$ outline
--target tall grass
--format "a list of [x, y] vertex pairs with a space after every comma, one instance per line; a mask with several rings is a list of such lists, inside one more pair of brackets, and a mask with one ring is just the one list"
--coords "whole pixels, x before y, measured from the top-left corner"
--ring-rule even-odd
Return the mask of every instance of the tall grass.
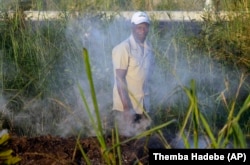
[[[65, 68], [66, 63], [70, 64], [72, 61], [77, 61], [72, 54], [71, 60], [67, 60], [68, 58], [65, 54], [66, 45], [70, 49], [63, 34], [65, 34], [65, 22], [61, 21], [57, 22], [53, 22], [46, 20], [43, 22], [35, 22], [24, 20], [25, 18], [21, 9], [17, 8], [13, 17], [9, 16], [7, 11], [2, 16], [3, 21], [1, 21], [1, 77], [1, 95], [8, 100], [2, 106], [2, 108], [6, 107], [9, 110], [4, 112], [13, 117], [11, 121], [17, 113], [28, 113], [30, 106], [34, 103], [34, 100], [47, 100], [47, 105], [53, 107], [48, 98], [50, 96], [52, 97], [56, 95], [55, 91], [61, 91], [61, 86], [65, 86], [64, 91], [75, 81], [69, 77], [73, 68]], [[32, 131], [28, 134], [36, 134], [36, 128], [30, 129], [28, 125], [26, 129]], [[12, 122], [9, 123], [11, 128], [16, 125]], [[39, 131], [43, 132], [41, 127]], [[38, 112], [42, 113], [44, 112], [40, 111]], [[52, 115], [52, 113], [46, 113]], [[34, 116], [34, 122], [36, 123]]]
[[249, 109], [250, 105], [250, 94], [246, 99], [239, 111], [235, 115], [234, 112], [235, 111], [234, 102], [229, 112], [227, 121], [217, 134], [217, 132], [213, 132], [208, 122], [209, 119], [206, 118], [199, 109], [198, 100], [196, 94], [196, 86], [195, 81], [191, 80], [190, 88], [185, 87], [184, 89], [189, 99], [189, 107], [186, 113], [186, 116], [183, 122], [180, 130], [180, 134], [184, 139], [187, 148], [190, 147], [184, 131], [187, 130], [191, 130], [194, 137], [194, 147], [198, 149], [199, 135], [204, 134], [209, 137], [210, 144], [209, 148], [224, 148], [228, 147], [229, 143], [233, 140], [233, 148], [248, 148], [246, 141], [246, 137], [243, 132], [239, 124], [239, 121], [242, 115]]
[[[6, 10], [1, 14], [0, 31], [0, 77], [1, 97], [5, 99], [1, 108], [1, 126], [5, 127], [2, 117], [7, 114], [7, 127], [21, 135], [36, 136], [46, 133], [56, 132], [59, 124], [64, 116], [74, 115], [72, 105], [76, 104], [77, 96], [71, 90], [77, 82], [80, 95], [92, 127], [100, 144], [100, 151], [103, 157], [103, 161], [108, 164], [122, 164], [122, 150], [121, 145], [131, 141], [144, 138], [149, 139], [156, 134], [160, 137], [162, 145], [166, 148], [173, 148], [165, 136], [165, 132], [172, 134], [179, 133], [184, 142], [184, 148], [192, 148], [189, 136], [192, 136], [195, 148], [199, 148], [200, 135], [206, 136], [209, 142], [207, 148], [249, 148], [247, 140], [250, 136], [250, 121], [249, 116], [250, 98], [249, 94], [250, 88], [249, 83], [249, 40], [248, 35], [250, 31], [248, 24], [250, 18], [248, 13], [240, 12], [234, 17], [226, 20], [220, 17], [210, 17], [212, 13], [205, 13], [203, 22], [197, 23], [200, 28], [199, 33], [187, 33], [185, 24], [179, 23], [176, 29], [171, 29], [168, 25], [160, 30], [158, 20], [152, 20], [152, 27], [149, 36], [155, 46], [158, 71], [165, 87], [169, 79], [178, 80], [182, 85], [172, 89], [160, 98], [152, 96], [155, 103], [151, 108], [155, 113], [151, 117], [154, 122], [151, 128], [131, 138], [121, 141], [119, 135], [119, 131], [116, 126], [112, 132], [112, 146], [107, 146], [103, 121], [100, 114], [99, 100], [97, 100], [98, 91], [103, 88], [112, 89], [105, 83], [100, 88], [95, 86], [93, 75], [100, 76], [98, 81], [106, 82], [110, 81], [108, 77], [103, 76], [101, 71], [95, 70], [99, 64], [92, 63], [90, 57], [99, 56], [93, 53], [89, 55], [86, 49], [82, 50], [81, 43], [75, 38], [69, 41], [65, 34], [69, 17], [66, 11], [80, 11], [82, 15], [99, 10], [112, 10], [116, 11], [141, 9], [142, 10], [184, 10], [197, 9], [197, 5], [187, 7], [184, 2], [180, 5], [174, 1], [163, 1], [155, 6], [145, 5], [144, 1], [117, 1], [107, 0], [103, 6], [103, 1], [97, 0], [86, 3], [82, 1], [60, 1], [59, 5], [54, 3], [47, 5], [33, 1], [33, 6], [28, 7], [34, 9], [41, 10], [45, 9], [62, 10], [62, 19], [55, 21], [45, 20], [41, 22], [34, 22], [27, 20], [24, 14], [24, 8], [20, 8], [19, 4], [9, 6], [15, 13], [11, 18]], [[184, 57], [190, 72], [202, 72], [200, 56], [210, 58], [220, 63], [223, 71], [230, 67], [236, 70], [230, 78], [225, 80], [225, 91], [218, 92], [209, 85], [213, 80], [199, 82], [193, 78], [189, 85], [181, 83], [182, 78], [177, 74], [181, 61]], [[214, 100], [216, 109], [210, 114], [203, 110], [204, 106], [197, 93], [204, 93]], [[235, 11], [247, 10], [248, 4], [231, 3], [224, 1], [222, 8]], [[230, 93], [230, 98], [226, 95], [236, 73], [242, 75], [235, 93]], [[103, 42], [101, 48], [107, 53], [102, 64], [109, 65], [111, 44], [107, 42]], [[92, 164], [80, 143], [81, 132], [75, 132], [80, 135], [77, 138], [77, 147], [81, 152], [87, 164]], [[103, 21], [99, 28], [106, 29], [113, 19], [96, 15]], [[208, 71], [211, 76], [217, 71], [211, 63]], [[164, 104], [176, 95], [180, 97], [172, 104]], [[79, 81], [79, 77], [84, 80], [84, 88]], [[89, 96], [85, 89], [86, 85], [90, 88]], [[190, 1], [189, 5], [195, 5], [197, 1]], [[16, 121], [15, 116], [21, 114], [20, 118]], [[82, 128], [85, 124], [76, 116], [77, 120], [83, 123]], [[94, 113], [90, 112], [93, 105]], [[90, 96], [92, 105], [88, 102]], [[110, 39], [114, 33], [110, 33]], [[248, 94], [242, 94], [242, 90]], [[36, 120], [37, 115], [41, 118]], [[87, 136], [86, 131], [82, 133]], [[23, 117], [22, 114], [29, 115]], [[40, 100], [42, 103], [37, 104]], [[49, 124], [49, 128], [45, 129]]]
[[[145, 1], [131, 1], [131, 3], [125, 1], [106, 1], [104, 6], [103, 1], [97, 0], [86, 3], [83, 1], [62, 1], [58, 4], [52, 3], [48, 5], [43, 4], [33, 1], [31, 8], [38, 10], [48, 9], [51, 10], [63, 10], [61, 20], [55, 21], [45, 20], [41, 22], [37, 22], [27, 21], [24, 12], [24, 8], [19, 8], [19, 5], [11, 4], [10, 8], [15, 12], [14, 16], [10, 17], [7, 11], [3, 12], [1, 16], [0, 44], [1, 48], [0, 54], [1, 64], [0, 74], [1, 78], [1, 96], [7, 99], [6, 105], [8, 110], [12, 113], [10, 116], [10, 124], [16, 125], [12, 120], [16, 114], [27, 111], [37, 99], [45, 100], [46, 108], [43, 113], [46, 114], [50, 113], [55, 118], [51, 127], [56, 127], [59, 118], [66, 113], [53, 109], [60, 107], [58, 102], [51, 103], [51, 100], [64, 100], [68, 104], [67, 99], [77, 99], [75, 95], [69, 92], [74, 84], [78, 82], [78, 77], [72, 77], [72, 74], [82, 76], [82, 69], [78, 70], [78, 65], [87, 67], [84, 70], [88, 71], [84, 81], [89, 83], [96, 116], [91, 117], [89, 112], [92, 121], [97, 121], [98, 123], [95, 129], [99, 139], [103, 153], [109, 150], [105, 144], [103, 134], [103, 127], [100, 121], [98, 102], [96, 98], [96, 92], [91, 74], [96, 74], [102, 76], [99, 72], [90, 73], [90, 69], [95, 68], [96, 64], [81, 64], [82, 58], [82, 50], [76, 40], [69, 42], [65, 35], [68, 19], [69, 18], [65, 11], [80, 11], [83, 15], [92, 12], [99, 10], [112, 10], [116, 11], [141, 9], [142, 10], [188, 10], [185, 2], [176, 3], [172, 1], [162, 1], [157, 5], [151, 7], [142, 5]], [[179, 55], [183, 54], [187, 61], [189, 68], [193, 69], [192, 66], [196, 66], [200, 56], [208, 57], [219, 61], [225, 68], [230, 66], [236, 69], [240, 74], [243, 70], [247, 78], [240, 82], [248, 82], [249, 66], [249, 41], [248, 37], [249, 29], [248, 23], [250, 18], [248, 13], [240, 13], [235, 17], [227, 21], [217, 16], [215, 20], [210, 19], [204, 15], [204, 22], [198, 23], [201, 28], [198, 34], [185, 33], [186, 27], [181, 22], [174, 31], [167, 26], [158, 31], [159, 21], [153, 20], [150, 37], [154, 42], [158, 68], [164, 84], [170, 75], [176, 75], [180, 60]], [[249, 133], [249, 118], [245, 114], [249, 114], [249, 96], [241, 98], [238, 94], [230, 100], [223, 96], [223, 94], [213, 93], [214, 89], [207, 89], [204, 84], [195, 84], [193, 81], [190, 88], [186, 87], [182, 88], [175, 88], [171, 94], [167, 95], [157, 102], [152, 108], [157, 112], [153, 119], [156, 121], [153, 128], [139, 135], [128, 140], [128, 141], [147, 136], [156, 133], [161, 134], [160, 130], [167, 129], [177, 120], [184, 121], [182, 124], [177, 126], [183, 134], [189, 123], [191, 121], [192, 130], [197, 142], [200, 131], [208, 135], [214, 148], [225, 147], [228, 140], [232, 138], [235, 142], [235, 147], [246, 147], [244, 135]], [[207, 93], [212, 97], [215, 95], [221, 98], [218, 107], [224, 113], [215, 113], [211, 120], [204, 117], [199, 107], [200, 103], [195, 93], [199, 90]], [[43, 131], [41, 127], [38, 131], [30, 125], [24, 125], [25, 127], [21, 134], [38, 135]], [[180, 99], [173, 105], [164, 105], [165, 101], [174, 96], [178, 92], [187, 94], [187, 97], [182, 95]], [[117, 135], [119, 131], [115, 131], [114, 139], [118, 158], [120, 151], [119, 144], [125, 142], [120, 142]], [[105, 29], [114, 20], [104, 17], [100, 17], [104, 20], [101, 28]], [[89, 110], [85, 92], [79, 88], [84, 103], [87, 110]], [[108, 42], [103, 42], [102, 48], [105, 49], [112, 49]], [[248, 92], [250, 88], [244, 83], [241, 88]], [[47, 121], [43, 118], [41, 125], [51, 124], [51, 121]], [[102, 77], [99, 81], [106, 82], [110, 81], [108, 77]], [[196, 8], [194, 1], [190, 1], [189, 8]], [[110, 59], [109, 52], [105, 57], [104, 63]], [[85, 61], [89, 60], [85, 49], [84, 54]], [[239, 6], [238, 10], [245, 9], [247, 5]], [[226, 0], [222, 7], [226, 7], [229, 2]], [[211, 65], [210, 73], [213, 74], [215, 71]], [[229, 9], [233, 8], [233, 3], [231, 3]], [[35, 119], [32, 124], [38, 124]], [[189, 104], [188, 108], [186, 105], [186, 99]], [[109, 156], [105, 155], [106, 158], [109, 162]], [[196, 73], [200, 68], [195, 68]], [[35, 111], [41, 110], [36, 107]], [[199, 9], [202, 8], [202, 4], [200, 4]], [[170, 61], [172, 55], [174, 60]], [[96, 18], [100, 18], [98, 14]], [[170, 146], [166, 143], [166, 147]]]
[[[84, 47], [83, 52], [83, 57], [85, 65], [86, 75], [87, 73], [87, 79], [88, 79], [91, 92], [90, 92], [94, 107], [94, 115], [92, 115], [91, 110], [86, 99], [86, 97], [82, 88], [79, 86], [80, 93], [83, 101], [85, 105], [87, 111], [91, 121], [91, 124], [95, 130], [96, 136], [100, 144], [100, 151], [103, 155], [103, 157], [106, 163], [109, 164], [114, 164], [114, 159], [112, 154], [107, 152], [104, 152], [107, 148], [106, 142], [105, 141], [104, 134], [102, 126], [102, 121], [100, 116], [100, 112], [97, 101], [95, 89], [93, 81], [91, 69], [89, 57], [87, 50]], [[85, 159], [87, 159], [86, 156]]]

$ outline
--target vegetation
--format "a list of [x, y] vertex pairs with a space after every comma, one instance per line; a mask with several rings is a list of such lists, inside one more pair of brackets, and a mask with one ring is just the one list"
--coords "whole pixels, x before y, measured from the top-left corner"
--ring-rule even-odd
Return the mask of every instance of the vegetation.
[[15, 156], [12, 155], [12, 150], [7, 148], [7, 145], [10, 138], [10, 135], [6, 132], [3, 130], [1, 131], [0, 142], [0, 163], [4, 165], [10, 165], [17, 164], [21, 159], [19, 157]]
[[[91, 118], [90, 124], [98, 120], [98, 125], [94, 128], [103, 151], [108, 151], [103, 140], [102, 132], [105, 126], [105, 121], [101, 121], [100, 114], [103, 110], [110, 109], [110, 104], [100, 108], [98, 100], [99, 92], [110, 93], [111, 89], [110, 77], [105, 73], [112, 73], [112, 67], [110, 61], [111, 48], [129, 33], [128, 31], [121, 35], [120, 30], [127, 27], [115, 21], [115, 15], [107, 16], [105, 12], [100, 14], [94, 11], [107, 11], [112, 10], [117, 12], [125, 10], [203, 10], [202, 4], [197, 4], [195, 0], [189, 2], [190, 7], [184, 4], [188, 1], [160, 1], [156, 4], [152, 4], [153, 1], [140, 0], [128, 2], [124, 0], [105, 1], [105, 6], [101, 0], [87, 1], [43, 0], [41, 4], [36, 1], [20, 1], [19, 3], [7, 2], [2, 2], [2, 9], [12, 9], [15, 13], [11, 17], [7, 10], [2, 10], [0, 26], [0, 74], [1, 100], [2, 104], [1, 111], [2, 118], [7, 118], [7, 124], [2, 124], [2, 127], [7, 127], [21, 135], [35, 136], [53, 132], [58, 135], [58, 125], [66, 121], [61, 121], [63, 116], [70, 115], [76, 118], [80, 117], [74, 110], [78, 104], [78, 95], [74, 88], [75, 84], [78, 84], [78, 91], [84, 103], [84, 109], [89, 110], [88, 114]], [[250, 31], [248, 5], [246, 1], [222, 1], [220, 9], [230, 11], [229, 15], [224, 18], [213, 12], [204, 12], [203, 22], [192, 22], [198, 29], [188, 31], [186, 23], [179, 22], [174, 28], [166, 25], [159, 28], [161, 23], [153, 19], [150, 37], [155, 47], [157, 65], [155, 79], [161, 77], [159, 85], [165, 87], [160, 91], [165, 93], [156, 92], [152, 99], [155, 103], [152, 107], [156, 114], [152, 118], [155, 122], [151, 129], [133, 138], [139, 138], [150, 135], [156, 132], [173, 130], [180, 133], [185, 140], [186, 135], [184, 129], [194, 134], [196, 147], [199, 134], [205, 134], [211, 141], [211, 148], [225, 148], [231, 140], [235, 148], [247, 148], [246, 138], [250, 136], [250, 124], [249, 113], [250, 100], [249, 96], [250, 44], [248, 35]], [[23, 12], [28, 9], [41, 10], [56, 10], [61, 11], [61, 19], [55, 20], [44, 20], [40, 22], [29, 20]], [[69, 17], [69, 12], [78, 11], [87, 23], [91, 22], [91, 26], [84, 26], [78, 17]], [[84, 49], [84, 54], [90, 54], [90, 63], [86, 57], [82, 63], [82, 48], [95, 43], [102, 53], [95, 48]], [[86, 133], [88, 128], [83, 128], [86, 121], [79, 119], [82, 123], [80, 127], [72, 132], [79, 135], [79, 130]], [[92, 27], [97, 34], [91, 36], [97, 42], [89, 41], [88, 35], [92, 33]], [[122, 143], [117, 137], [118, 131], [114, 136], [115, 147]], [[111, 154], [103, 155], [107, 161], [114, 161]], [[95, 117], [91, 112], [92, 106], [89, 102], [89, 96], [93, 106]], [[110, 32], [108, 28], [111, 24], [115, 26]], [[230, 13], [231, 11], [237, 11], [233, 18]], [[74, 35], [69, 32], [74, 32], [82, 33]], [[101, 62], [93, 59], [102, 58]], [[209, 75], [211, 79], [202, 78]], [[184, 121], [181, 124], [173, 121]], [[115, 34], [120, 36], [114, 40]], [[216, 79], [217, 73], [221, 79]], [[119, 157], [119, 147], [116, 151]], [[88, 70], [87, 74], [82, 70]]]

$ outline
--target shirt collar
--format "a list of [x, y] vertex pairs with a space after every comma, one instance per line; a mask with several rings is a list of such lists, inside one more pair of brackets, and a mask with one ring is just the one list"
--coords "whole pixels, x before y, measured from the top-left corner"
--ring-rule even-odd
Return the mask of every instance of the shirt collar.
[[[134, 36], [131, 34], [129, 38], [129, 40], [131, 44], [131, 48], [133, 49], [137, 49], [138, 48], [138, 44], [135, 40]], [[144, 46], [145, 48], [149, 48], [149, 45], [147, 39], [144, 41]]]

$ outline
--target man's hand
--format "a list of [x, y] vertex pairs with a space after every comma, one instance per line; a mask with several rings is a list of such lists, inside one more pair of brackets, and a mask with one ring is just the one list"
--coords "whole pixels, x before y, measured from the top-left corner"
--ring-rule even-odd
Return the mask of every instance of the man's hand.
[[139, 123], [142, 118], [142, 114], [134, 114], [133, 122], [135, 123]]

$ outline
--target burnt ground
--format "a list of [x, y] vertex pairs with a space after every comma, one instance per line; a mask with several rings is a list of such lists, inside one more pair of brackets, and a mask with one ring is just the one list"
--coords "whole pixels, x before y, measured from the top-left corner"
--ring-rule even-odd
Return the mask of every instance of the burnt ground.
[[[13, 149], [13, 156], [17, 156], [22, 159], [17, 165], [83, 165], [87, 164], [81, 151], [81, 148], [89, 159], [91, 165], [104, 165], [106, 164], [101, 153], [101, 148], [97, 138], [95, 137], [88, 137], [77, 140], [77, 137], [71, 137], [65, 138], [54, 136], [48, 135], [36, 137], [31, 137], [11, 135], [11, 137], [7, 147]], [[118, 158], [117, 152], [112, 152], [113, 150], [117, 151], [116, 148], [110, 151], [116, 159], [115, 160], [117, 165], [120, 159], [122, 165], [149, 165], [149, 155], [148, 153], [150, 148], [155, 149], [159, 149], [167, 147], [175, 148], [173, 141], [169, 143], [171, 137], [168, 138], [166, 144], [169, 146], [164, 146], [163, 142], [158, 134], [151, 136], [129, 141], [127, 137], [119, 137], [121, 154], [121, 159]], [[109, 137], [105, 137], [107, 147], [112, 148], [114, 142], [113, 138]]]
[[[20, 165], [82, 165], [87, 164], [79, 147], [77, 147], [77, 139], [74, 137], [65, 138], [52, 136], [50, 135], [35, 137], [31, 137], [19, 136], [11, 135], [11, 138], [9, 142], [9, 147], [14, 151], [13, 155], [21, 158]], [[151, 138], [140, 139], [127, 142], [120, 145], [122, 158], [121, 160], [123, 165], [138, 164], [148, 164], [148, 149], [151, 145], [152, 148], [160, 148], [163, 146], [159, 142], [160, 140], [155, 137], [149, 137]], [[88, 138], [83, 138], [78, 141], [81, 144], [82, 148], [93, 165], [100, 165], [105, 164], [100, 151], [100, 146], [97, 137], [86, 137]], [[108, 147], [112, 146], [113, 141], [111, 137], [106, 137], [105, 139]], [[124, 137], [120, 137], [120, 143], [128, 139]], [[118, 157], [117, 160], [118, 163]]]

